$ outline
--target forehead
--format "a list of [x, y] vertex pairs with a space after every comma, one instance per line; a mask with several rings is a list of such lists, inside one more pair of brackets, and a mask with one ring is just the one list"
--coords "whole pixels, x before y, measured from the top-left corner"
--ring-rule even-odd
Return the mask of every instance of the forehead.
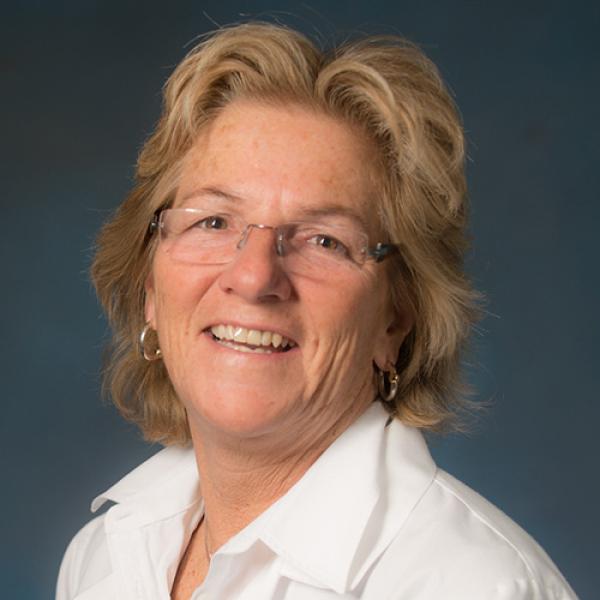
[[295, 106], [273, 106], [244, 101], [237, 101], [227, 106], [201, 134], [185, 158], [175, 204], [192, 206], [203, 189], [219, 189], [244, 201], [252, 210], [269, 212], [284, 218], [292, 218], [297, 210], [322, 210], [331, 206], [355, 212], [368, 221], [375, 214], [373, 176], [374, 171], [373, 150], [369, 141], [356, 129], [336, 119]]

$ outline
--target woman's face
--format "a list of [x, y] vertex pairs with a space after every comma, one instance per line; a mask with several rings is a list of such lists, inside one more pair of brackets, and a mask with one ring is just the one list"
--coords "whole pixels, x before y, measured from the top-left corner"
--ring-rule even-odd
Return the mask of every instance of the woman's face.
[[[164, 242], [159, 244], [147, 283], [146, 318], [157, 331], [162, 352], [174, 388], [186, 407], [192, 433], [216, 432], [237, 438], [271, 435], [294, 436], [325, 434], [350, 414], [358, 414], [374, 400], [373, 361], [382, 367], [395, 359], [405, 332], [401, 319], [392, 311], [384, 267], [371, 262], [330, 273], [316, 271], [312, 274], [288, 272], [276, 250], [274, 230], [252, 228], [244, 245], [227, 264], [192, 264], [178, 261]], [[371, 245], [380, 240], [375, 217], [375, 201], [371, 180], [373, 151], [356, 131], [334, 119], [296, 107], [278, 107], [239, 101], [229, 105], [197, 140], [186, 157], [174, 207], [209, 208], [216, 213], [232, 214], [248, 223], [277, 226], [309, 217], [339, 226], [365, 229]], [[246, 343], [222, 339], [235, 330], [242, 336], [254, 329]], [[292, 342], [286, 351], [273, 347], [277, 334]], [[272, 343], [257, 349], [258, 331], [262, 343]]]

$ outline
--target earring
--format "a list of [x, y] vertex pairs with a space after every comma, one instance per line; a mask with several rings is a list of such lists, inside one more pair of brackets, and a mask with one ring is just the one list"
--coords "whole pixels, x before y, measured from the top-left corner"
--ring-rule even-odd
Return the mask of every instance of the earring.
[[151, 328], [150, 322], [146, 322], [146, 323], [140, 334], [139, 341], [140, 351], [144, 359], [150, 362], [158, 360], [162, 357], [162, 353], [157, 343], [155, 350], [154, 348], [151, 353], [149, 353], [146, 348], [146, 337]]
[[378, 390], [379, 396], [385, 403], [393, 403], [397, 394], [399, 385], [399, 376], [394, 365], [390, 362], [388, 371], [377, 368], [378, 382]]

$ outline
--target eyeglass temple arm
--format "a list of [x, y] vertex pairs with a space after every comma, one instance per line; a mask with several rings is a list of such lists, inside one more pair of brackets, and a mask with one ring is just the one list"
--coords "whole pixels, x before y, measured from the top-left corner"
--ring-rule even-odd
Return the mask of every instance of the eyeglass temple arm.
[[154, 214], [152, 220], [149, 224], [148, 229], [148, 234], [151, 235], [155, 233], [158, 230], [159, 226], [160, 212], [161, 214], [162, 209], [158, 209]]
[[394, 244], [386, 244], [379, 242], [373, 247], [367, 249], [367, 255], [372, 258], [378, 263], [382, 261], [386, 258], [395, 254], [399, 252], [399, 247]]

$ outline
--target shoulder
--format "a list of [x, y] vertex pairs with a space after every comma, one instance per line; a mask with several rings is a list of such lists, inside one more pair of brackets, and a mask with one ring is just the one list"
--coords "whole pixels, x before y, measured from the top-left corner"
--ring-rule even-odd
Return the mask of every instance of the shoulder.
[[62, 561], [57, 582], [56, 600], [72, 600], [84, 592], [85, 598], [109, 598], [121, 583], [114, 566], [120, 561], [122, 545], [132, 531], [146, 523], [159, 522], [168, 515], [176, 514], [197, 501], [199, 489], [194, 452], [189, 448], [168, 447], [156, 453], [92, 501], [92, 512], [101, 508], [107, 501], [116, 503], [105, 512], [87, 523], [74, 537], [68, 546]]
[[378, 566], [382, 576], [395, 579], [391, 587], [389, 579], [386, 588], [395, 590], [389, 598], [411, 597], [416, 600], [443, 597], [447, 600], [464, 600], [484, 598], [494, 600], [571, 600], [577, 598], [549, 557], [530, 536], [505, 514], [471, 489], [443, 471], [438, 470], [431, 484], [415, 506], [409, 517], [382, 557]]
[[[501, 566], [515, 562], [523, 573], [535, 579], [542, 579], [547, 573], [556, 571], [556, 568], [549, 557], [533, 538], [503, 512], [476, 492], [450, 475], [440, 470], [437, 474], [431, 490], [431, 500], [436, 503], [442, 500], [447, 508], [441, 512], [446, 521], [446, 528], [450, 534], [459, 531], [480, 550], [484, 548], [493, 553], [501, 552], [506, 554], [510, 561], [498, 561], [499, 556], [494, 555], [495, 561]], [[424, 508], [428, 507], [425, 501]]]
[[94, 585], [100, 580], [106, 577], [111, 571], [104, 525], [106, 512], [88, 522], [73, 538], [66, 549], [59, 571], [56, 593], [56, 600], [65, 600], [73, 598], [80, 592]]

